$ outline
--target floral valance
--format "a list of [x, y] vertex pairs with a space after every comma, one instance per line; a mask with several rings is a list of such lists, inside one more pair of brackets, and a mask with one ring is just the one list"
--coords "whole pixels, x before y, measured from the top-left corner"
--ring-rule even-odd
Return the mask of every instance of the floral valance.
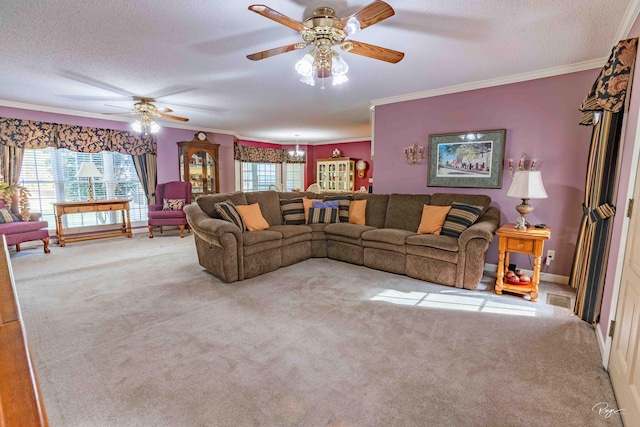
[[281, 163], [285, 162], [290, 163], [306, 163], [306, 153], [301, 158], [289, 155], [288, 151], [281, 149], [260, 147], [246, 146], [234, 143], [234, 159], [242, 162], [263, 163]]
[[636, 56], [638, 37], [620, 41], [613, 49], [611, 55], [579, 109], [584, 113], [580, 125], [595, 125], [594, 112], [605, 110], [615, 113], [619, 112], [623, 107], [631, 74]]
[[50, 147], [68, 149], [72, 151], [88, 153], [95, 153], [103, 151], [110, 151], [133, 155], [156, 154], [156, 139], [152, 136], [141, 136], [127, 131], [81, 126], [60, 124], [0, 117], [0, 145], [4, 145], [32, 149], [41, 149]]

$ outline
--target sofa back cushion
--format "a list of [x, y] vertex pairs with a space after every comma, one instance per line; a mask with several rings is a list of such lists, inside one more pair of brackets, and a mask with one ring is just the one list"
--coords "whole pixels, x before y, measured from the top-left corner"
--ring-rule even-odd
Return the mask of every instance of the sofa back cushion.
[[425, 194], [418, 194], [414, 195], [408, 194], [394, 194], [389, 194], [389, 199], [384, 226], [386, 228], [400, 229], [415, 232], [417, 231], [422, 218], [423, 206], [431, 204], [431, 195]]
[[354, 193], [354, 200], [367, 200], [365, 217], [366, 221], [366, 225], [378, 228], [384, 228], [386, 214], [389, 198], [389, 194]]
[[491, 204], [491, 198], [486, 195], [465, 194], [447, 193], [435, 193], [431, 195], [431, 204], [441, 206], [451, 206], [454, 202], [483, 207], [484, 210]]
[[235, 192], [231, 193], [210, 194], [199, 196], [196, 201], [200, 208], [208, 215], [213, 218], [221, 219], [220, 215], [216, 211], [215, 204], [229, 200], [235, 205], [246, 205], [247, 201], [243, 192]]
[[284, 221], [280, 206], [280, 202], [279, 193], [275, 191], [260, 191], [256, 192], [250, 192], [244, 193], [248, 204], [258, 203], [259, 204], [262, 215], [269, 225], [269, 226], [284, 225]]

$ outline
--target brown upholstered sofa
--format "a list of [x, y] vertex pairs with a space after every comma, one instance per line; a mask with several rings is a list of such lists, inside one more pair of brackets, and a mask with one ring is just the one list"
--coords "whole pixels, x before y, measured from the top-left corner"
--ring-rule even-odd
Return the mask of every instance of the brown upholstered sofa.
[[[314, 199], [323, 197], [314, 193], [265, 191], [261, 192], [241, 192], [200, 196], [193, 204], [184, 208], [189, 224], [193, 231], [200, 265], [226, 283], [250, 278], [314, 257], [325, 257], [407, 276], [440, 284], [470, 289], [477, 288], [483, 274], [486, 252], [499, 224], [500, 212], [498, 208], [489, 206], [491, 199], [487, 196], [444, 193], [412, 195], [402, 194], [376, 194], [354, 193], [354, 200], [366, 199], [365, 225], [343, 223], [292, 225], [285, 225], [279, 200], [303, 197]], [[421, 220], [423, 205], [449, 206], [454, 202], [486, 207], [480, 217], [457, 238], [441, 235], [416, 233]], [[261, 231], [243, 232], [234, 224], [220, 218], [215, 209], [215, 203], [231, 200], [236, 206], [257, 203], [270, 228]]]

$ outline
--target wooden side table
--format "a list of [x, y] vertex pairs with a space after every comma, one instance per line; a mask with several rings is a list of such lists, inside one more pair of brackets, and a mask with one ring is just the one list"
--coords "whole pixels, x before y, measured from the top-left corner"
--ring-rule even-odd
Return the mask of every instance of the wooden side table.
[[[497, 277], [495, 287], [496, 294], [501, 295], [503, 291], [512, 292], [530, 296], [532, 302], [537, 302], [539, 291], [539, 284], [541, 263], [544, 247], [544, 241], [551, 237], [551, 230], [549, 227], [543, 228], [529, 228], [526, 230], [517, 230], [514, 223], [508, 223], [501, 226], [496, 232], [499, 237], [499, 256], [497, 270]], [[513, 285], [504, 281], [504, 275], [508, 268], [510, 252], [515, 252], [534, 255], [534, 263], [532, 279], [530, 283], [526, 285]]]

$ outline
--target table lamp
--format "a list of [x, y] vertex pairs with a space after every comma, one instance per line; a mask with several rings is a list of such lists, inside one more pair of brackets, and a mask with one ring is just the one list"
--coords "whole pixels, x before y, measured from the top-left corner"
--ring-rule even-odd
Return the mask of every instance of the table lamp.
[[514, 171], [513, 181], [506, 195], [512, 197], [521, 198], [523, 202], [514, 208], [519, 212], [520, 216], [517, 221], [515, 228], [521, 230], [526, 230], [528, 226], [525, 217], [534, 210], [533, 206], [529, 204], [529, 199], [539, 199], [548, 197], [543, 184], [540, 171], [526, 170]]
[[96, 165], [92, 162], [82, 162], [80, 169], [75, 176], [79, 178], [88, 178], [88, 187], [89, 201], [94, 201], [94, 196], [93, 189], [92, 178], [102, 178], [103, 174], [98, 170]]

